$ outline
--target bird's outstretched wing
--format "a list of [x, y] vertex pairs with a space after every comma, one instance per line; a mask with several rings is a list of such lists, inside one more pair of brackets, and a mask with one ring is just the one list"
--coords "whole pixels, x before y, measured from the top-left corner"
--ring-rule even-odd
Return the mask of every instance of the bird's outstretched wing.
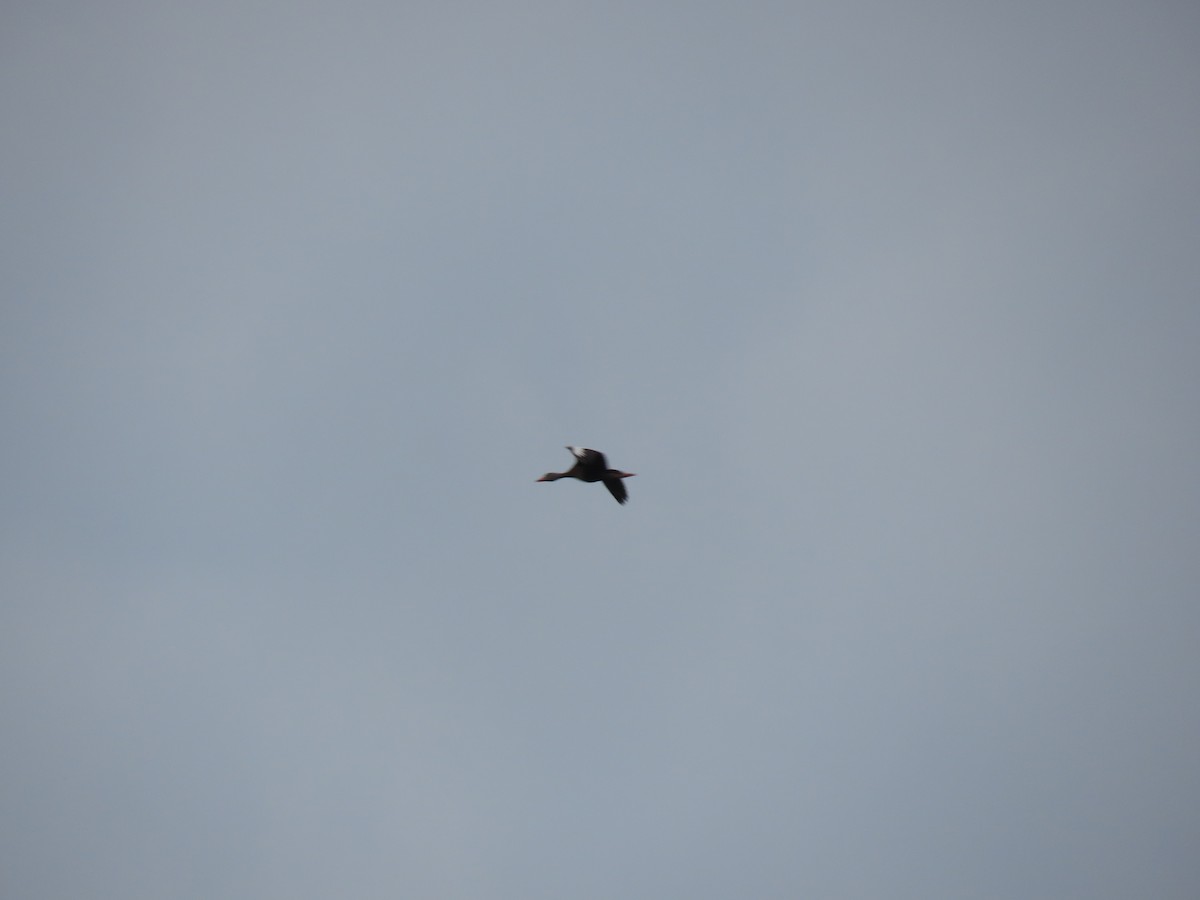
[[589, 469], [594, 469], [602, 472], [607, 470], [608, 466], [604, 454], [598, 451], [586, 448], [568, 446], [567, 448], [576, 458], [582, 465]]
[[603, 479], [603, 483], [619, 504], [624, 504], [628, 498], [627, 490], [622, 479], [618, 477], [607, 477]]

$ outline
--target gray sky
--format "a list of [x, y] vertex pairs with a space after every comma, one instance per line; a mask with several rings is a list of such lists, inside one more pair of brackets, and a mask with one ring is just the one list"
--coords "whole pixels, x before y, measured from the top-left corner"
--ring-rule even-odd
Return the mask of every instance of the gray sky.
[[[6, 474], [0, 506], [0, 893], [17, 898], [920, 898], [1188, 898], [1200, 893], [1200, 416], [1200, 13], [1186, 2], [443, 3], [8, 3], [0, 30], [0, 461]], [[533, 480], [570, 463], [564, 443], [596, 447], [637, 476], [622, 509], [598, 486]]]

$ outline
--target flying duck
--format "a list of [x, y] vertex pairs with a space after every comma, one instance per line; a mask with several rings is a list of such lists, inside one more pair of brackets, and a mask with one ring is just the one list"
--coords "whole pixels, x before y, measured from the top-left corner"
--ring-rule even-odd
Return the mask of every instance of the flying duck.
[[566, 447], [574, 456], [576, 461], [572, 469], [559, 473], [554, 472], [548, 473], [536, 480], [540, 482], [549, 482], [568, 477], [591, 483], [601, 480], [620, 505], [628, 500], [627, 492], [622, 480], [635, 474], [619, 471], [608, 467], [604, 454], [595, 450], [571, 446]]

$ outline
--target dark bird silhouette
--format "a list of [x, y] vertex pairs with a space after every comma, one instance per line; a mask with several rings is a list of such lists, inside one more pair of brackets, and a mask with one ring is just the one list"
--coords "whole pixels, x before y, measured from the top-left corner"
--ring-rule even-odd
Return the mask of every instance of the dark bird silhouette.
[[609, 468], [603, 453], [590, 449], [567, 446], [576, 459], [574, 466], [569, 470], [560, 473], [550, 472], [537, 479], [538, 482], [551, 482], [563, 478], [574, 478], [589, 483], [602, 481], [618, 503], [623, 504], [628, 500], [627, 492], [622, 479], [632, 477], [636, 473], [629, 473]]

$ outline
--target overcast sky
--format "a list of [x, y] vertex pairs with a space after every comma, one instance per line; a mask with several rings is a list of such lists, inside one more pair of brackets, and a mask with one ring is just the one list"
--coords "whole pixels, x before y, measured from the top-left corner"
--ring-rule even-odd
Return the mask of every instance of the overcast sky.
[[[1195, 900], [1200, 880], [1200, 10], [1184, 0], [659, 3], [9, 2], [0, 22], [0, 892], [10, 899], [693, 898]], [[563, 444], [593, 447], [636, 476], [622, 508], [599, 485], [534, 480], [572, 462]]]

